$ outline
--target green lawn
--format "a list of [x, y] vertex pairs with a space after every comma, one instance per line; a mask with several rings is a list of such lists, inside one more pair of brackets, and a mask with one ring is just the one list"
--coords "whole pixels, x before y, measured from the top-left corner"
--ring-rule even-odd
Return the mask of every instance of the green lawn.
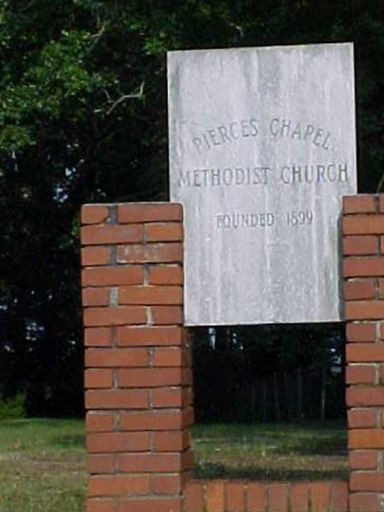
[[0, 422], [0, 512], [79, 512], [84, 510], [85, 483], [86, 479], [85, 470], [84, 422], [76, 420], [63, 420], [32, 419], [28, 420], [17, 420]]
[[[346, 444], [346, 431], [344, 426], [329, 424], [322, 427], [307, 424], [306, 426], [279, 425], [213, 425], [195, 426], [193, 432], [196, 476], [202, 478], [248, 478], [264, 480], [276, 480], [345, 478], [347, 473]], [[0, 512], [83, 512], [86, 479], [85, 468], [84, 423], [78, 420], [27, 419], [29, 420], [0, 421]]]
[[346, 479], [348, 474], [346, 431], [345, 425], [337, 423], [328, 423], [323, 425], [306, 423], [305, 425], [280, 424], [240, 425], [206, 425], [194, 427], [195, 476], [199, 478], [243, 478], [257, 480], [303, 480]]

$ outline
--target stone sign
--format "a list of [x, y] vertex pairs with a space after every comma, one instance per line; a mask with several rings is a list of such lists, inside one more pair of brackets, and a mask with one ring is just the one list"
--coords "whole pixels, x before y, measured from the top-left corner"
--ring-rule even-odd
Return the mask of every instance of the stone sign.
[[171, 201], [184, 204], [185, 248], [185, 325], [216, 325], [318, 322], [337, 321], [342, 319], [339, 271], [339, 222], [342, 196], [356, 194], [356, 167], [353, 48], [351, 43], [283, 47], [180, 51], [168, 53], [168, 81]]

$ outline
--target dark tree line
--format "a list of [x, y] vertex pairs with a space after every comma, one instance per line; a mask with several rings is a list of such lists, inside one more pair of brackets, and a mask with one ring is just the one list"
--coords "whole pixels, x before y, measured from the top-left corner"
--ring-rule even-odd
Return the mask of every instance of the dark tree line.
[[269, 325], [191, 329], [191, 337], [194, 359], [194, 390], [196, 419], [200, 422], [220, 421], [231, 422], [290, 421], [300, 421], [306, 419], [320, 420], [345, 417], [344, 383], [345, 379], [344, 364], [344, 351], [345, 337], [344, 326], [340, 324], [326, 324], [310, 325]]
[[167, 199], [167, 132], [165, 55], [167, 50], [179, 49], [350, 41], [355, 42], [357, 79], [360, 191], [376, 191], [383, 172], [384, 150], [383, 146], [384, 118], [381, 103], [384, 75], [384, 4], [375, 0], [323, 0], [172, 0], [0, 0], [0, 395], [7, 397], [24, 390], [27, 394], [29, 412], [35, 414], [73, 414], [82, 410], [82, 343], [79, 283], [79, 210], [82, 203]]

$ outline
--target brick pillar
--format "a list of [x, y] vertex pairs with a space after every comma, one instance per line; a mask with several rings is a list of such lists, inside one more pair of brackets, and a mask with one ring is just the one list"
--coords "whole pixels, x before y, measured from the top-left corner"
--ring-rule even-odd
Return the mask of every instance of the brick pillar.
[[350, 512], [380, 512], [384, 510], [384, 432], [383, 427], [384, 383], [384, 331], [383, 327], [384, 307], [384, 196], [360, 195], [344, 198], [343, 232], [345, 317], [347, 321], [347, 367], [346, 371], [347, 391], [349, 454], [350, 473], [349, 488]]
[[182, 208], [175, 204], [138, 204], [119, 205], [85, 205], [82, 210], [82, 278], [86, 353], [85, 358], [86, 416], [89, 482], [87, 504], [87, 512], [180, 512], [183, 481], [192, 467], [189, 427], [192, 422], [190, 354], [183, 328], [182, 291]]

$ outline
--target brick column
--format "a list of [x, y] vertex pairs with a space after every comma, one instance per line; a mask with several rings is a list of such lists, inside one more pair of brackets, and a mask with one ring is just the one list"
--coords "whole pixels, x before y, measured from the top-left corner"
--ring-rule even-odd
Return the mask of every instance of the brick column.
[[87, 512], [180, 512], [183, 482], [192, 467], [189, 427], [192, 422], [190, 353], [183, 327], [182, 294], [182, 208], [175, 204], [138, 204], [116, 205], [85, 205], [82, 210], [82, 278], [86, 353], [85, 357], [86, 417], [89, 480], [87, 504]]
[[384, 196], [360, 195], [344, 198], [343, 232], [345, 317], [347, 321], [347, 370], [346, 368], [350, 477], [349, 484], [350, 512], [379, 512], [384, 510], [384, 459], [383, 455], [384, 443], [383, 416], [384, 394], [384, 331], [383, 327], [384, 307]]

